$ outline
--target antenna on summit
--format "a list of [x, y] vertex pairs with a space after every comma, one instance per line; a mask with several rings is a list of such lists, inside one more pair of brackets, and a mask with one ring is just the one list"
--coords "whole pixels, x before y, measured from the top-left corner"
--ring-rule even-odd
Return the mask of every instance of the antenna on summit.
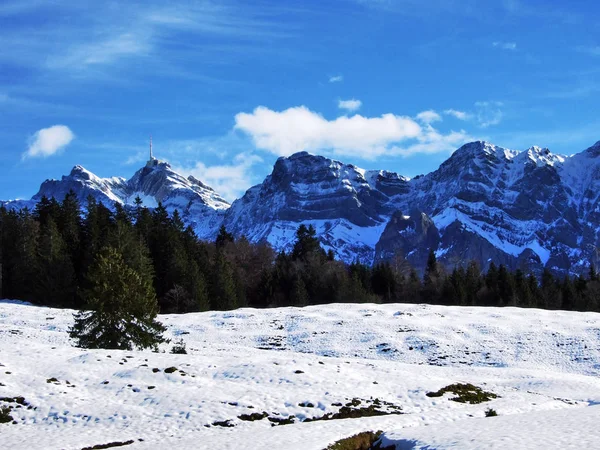
[[150, 135], [149, 148], [149, 157], [150, 157], [146, 165], [148, 167], [153, 167], [158, 165], [158, 160], [153, 156], [152, 139], [152, 135]]

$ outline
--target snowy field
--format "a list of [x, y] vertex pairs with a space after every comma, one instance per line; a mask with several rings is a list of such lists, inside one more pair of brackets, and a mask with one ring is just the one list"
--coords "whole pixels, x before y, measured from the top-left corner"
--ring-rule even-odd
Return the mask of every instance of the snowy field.
[[[469, 308], [416, 305], [367, 305], [341, 304], [303, 308], [289, 308], [160, 316], [172, 340], [185, 339], [188, 355], [162, 353], [147, 351], [89, 351], [71, 347], [66, 331], [72, 322], [72, 311], [38, 307], [4, 300], [0, 304], [0, 397], [23, 396], [27, 405], [11, 410], [16, 423], [0, 424], [0, 449], [79, 449], [104, 443], [134, 441], [124, 449], [322, 449], [339, 439], [367, 430], [384, 430], [384, 441], [400, 449], [565, 448], [600, 448], [600, 360], [600, 314], [533, 310], [510, 308]], [[425, 394], [453, 383], [471, 383], [499, 396], [495, 400], [473, 405], [450, 401], [451, 394], [432, 398]], [[340, 412], [341, 407], [353, 401], [361, 407], [376, 405], [378, 410], [392, 414], [365, 418], [304, 421]], [[484, 417], [488, 407], [497, 411], [498, 417]], [[255, 412], [262, 419], [242, 420]], [[273, 426], [293, 416], [293, 423]]]

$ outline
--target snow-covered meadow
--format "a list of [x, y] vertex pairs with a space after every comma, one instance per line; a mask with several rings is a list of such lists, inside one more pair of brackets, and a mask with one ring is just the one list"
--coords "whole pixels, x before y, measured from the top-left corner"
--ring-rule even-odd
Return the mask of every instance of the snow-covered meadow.
[[[496, 448], [600, 448], [600, 376], [600, 314], [509, 308], [476, 308], [397, 304], [391, 305], [337, 304], [317, 307], [238, 311], [159, 316], [173, 342], [183, 337], [189, 354], [163, 353], [136, 351], [81, 350], [71, 346], [66, 331], [72, 322], [72, 311], [39, 307], [4, 300], [0, 304], [0, 397], [23, 396], [28, 405], [11, 410], [16, 423], [0, 424], [0, 447], [15, 449], [80, 449], [88, 446], [133, 440], [126, 448], [229, 449], [321, 449], [339, 439], [367, 430], [384, 430], [386, 444], [396, 443], [398, 449]], [[489, 402], [473, 405], [450, 401], [451, 394], [432, 399], [424, 394], [456, 382], [473, 384], [500, 396]], [[378, 404], [381, 411], [401, 413], [354, 419], [303, 421], [336, 412], [353, 400], [363, 406]], [[294, 417], [292, 424], [273, 426], [274, 421]], [[500, 417], [485, 418], [487, 408], [495, 409]], [[255, 421], [241, 420], [252, 414], [267, 416]]]

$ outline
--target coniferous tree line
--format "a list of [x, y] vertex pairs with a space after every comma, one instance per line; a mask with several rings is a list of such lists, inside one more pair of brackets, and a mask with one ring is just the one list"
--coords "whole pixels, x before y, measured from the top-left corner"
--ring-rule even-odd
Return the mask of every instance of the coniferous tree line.
[[[253, 244], [243, 237], [237, 239], [222, 226], [215, 242], [201, 242], [176, 210], [171, 216], [162, 205], [150, 210], [137, 198], [135, 207], [126, 209], [117, 203], [112, 210], [90, 197], [84, 210], [72, 191], [61, 202], [43, 197], [33, 210], [10, 211], [0, 207], [0, 298], [20, 299], [43, 305], [81, 309], [89, 307], [91, 293], [107, 273], [126, 288], [130, 287], [132, 298], [156, 298], [160, 313], [180, 313], [209, 310], [227, 310], [245, 306], [256, 307], [298, 306], [336, 302], [396, 302], [475, 306], [515, 306], [588, 311], [600, 311], [600, 277], [592, 266], [587, 276], [558, 278], [546, 269], [538, 280], [534, 275], [492, 264], [485, 274], [474, 262], [447, 272], [437, 261], [432, 251], [422, 278], [413, 269], [382, 264], [372, 267], [357, 262], [348, 265], [336, 260], [332, 251], [326, 252], [320, 245], [313, 227], [300, 225], [292, 251], [276, 253], [267, 243]], [[104, 264], [112, 258], [119, 263], [119, 271]]]

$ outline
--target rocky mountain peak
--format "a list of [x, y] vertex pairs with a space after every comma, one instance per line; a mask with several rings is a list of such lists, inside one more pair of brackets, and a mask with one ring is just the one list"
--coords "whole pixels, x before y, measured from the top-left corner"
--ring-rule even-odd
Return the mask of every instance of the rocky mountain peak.
[[600, 140], [593, 145], [587, 149], [586, 148], [585, 153], [593, 157], [597, 157], [600, 156]]
[[79, 165], [75, 165], [72, 169], [69, 175], [70, 177], [74, 178], [91, 179], [93, 174], [85, 169], [83, 166]]
[[145, 167], [148, 168], [155, 170], [169, 170], [171, 169], [171, 165], [166, 161], [160, 160], [156, 158], [151, 158], [153, 159], [148, 160]]
[[489, 155], [494, 155], [500, 151], [503, 151], [504, 149], [486, 141], [475, 141], [463, 145], [453, 153], [451, 157], [459, 158], [472, 157], [479, 157]]
[[521, 153], [516, 155], [516, 157], [521, 159], [527, 164], [532, 164], [538, 167], [547, 166], [552, 166], [563, 163], [565, 159], [563, 156], [554, 154], [547, 148], [544, 148], [536, 146], [533, 146]]
[[[502, 171], [509, 164], [511, 158], [517, 153], [484, 141], [476, 141], [462, 146], [456, 151], [434, 172], [422, 178], [419, 182], [428, 184], [432, 181], [450, 183], [456, 188], [467, 191], [475, 190], [480, 192], [480, 188], [472, 183], [482, 183], [491, 187], [497, 182], [498, 172]], [[469, 192], [465, 192], [465, 196], [470, 196]]]
[[360, 190], [370, 188], [365, 178], [365, 171], [350, 164], [346, 164], [326, 157], [315, 155], [305, 152], [299, 152], [287, 157], [280, 157], [276, 162], [272, 173], [269, 177], [270, 188], [284, 191], [290, 194], [294, 192], [297, 196], [314, 195], [329, 195], [337, 192], [352, 196]]
[[293, 178], [298, 178], [306, 176], [315, 171], [326, 169], [333, 165], [340, 165], [341, 163], [322, 156], [314, 155], [304, 151], [298, 152], [288, 157], [280, 157], [276, 162], [272, 174], [275, 179], [291, 180]]
[[549, 155], [550, 154], [550, 150], [548, 148], [544, 148], [537, 146], [532, 146], [526, 150], [529, 154], [545, 155]]
[[445, 166], [455, 166], [458, 164], [462, 164], [472, 162], [490, 161], [505, 160], [510, 153], [507, 149], [494, 145], [485, 141], [476, 141], [462, 146], [453, 153], [440, 167], [440, 169]]

